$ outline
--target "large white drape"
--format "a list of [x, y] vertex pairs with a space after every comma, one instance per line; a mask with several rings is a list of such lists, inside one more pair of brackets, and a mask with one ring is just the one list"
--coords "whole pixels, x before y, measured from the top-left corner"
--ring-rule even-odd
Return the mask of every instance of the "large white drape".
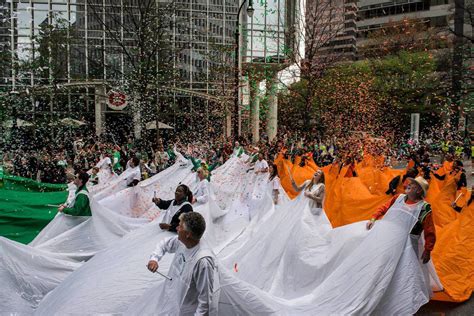
[[[268, 175], [249, 173], [243, 157], [230, 159], [213, 173], [211, 181], [211, 197], [208, 203], [193, 206], [206, 218], [207, 228], [204, 238], [217, 255], [221, 288], [219, 315], [274, 315], [383, 314], [412, 314], [429, 299], [430, 286], [426, 271], [428, 266], [421, 263], [417, 254], [418, 241], [412, 242], [409, 233], [418, 216], [419, 208], [398, 203], [368, 232], [363, 221], [333, 229], [324, 212], [312, 212], [308, 199], [302, 195], [291, 201], [283, 194], [281, 204], [275, 207], [271, 197], [272, 186], [268, 181]], [[135, 187], [111, 193], [92, 203], [93, 216], [89, 219], [73, 219], [59, 216], [47, 227], [52, 233], [43, 232], [40, 241], [28, 247], [0, 238], [1, 259], [0, 264], [0, 308], [2, 312], [34, 312], [38, 315], [65, 314], [90, 314], [111, 313], [137, 315], [145, 313], [159, 316], [166, 310], [155, 295], [166, 285], [163, 278], [148, 271], [146, 265], [150, 254], [159, 241], [174, 234], [160, 230], [161, 215], [151, 201], [155, 191], [160, 198], [171, 198], [178, 183], [185, 183], [192, 188], [198, 183], [189, 163], [182, 157], [175, 165]], [[160, 271], [167, 274], [173, 255], [165, 255], [160, 262]]]
[[172, 196], [177, 183], [191, 176], [190, 163], [180, 155], [178, 161], [165, 171], [133, 188], [126, 188], [125, 179], [132, 170], [123, 172], [119, 177], [110, 178], [109, 186], [105, 183], [90, 189], [91, 217], [76, 217], [59, 213], [28, 246], [0, 237], [0, 279], [2, 283], [0, 290], [0, 312], [32, 311], [46, 294], [52, 290], [72, 272], [100, 251], [105, 249], [128, 233], [149, 223], [150, 219], [139, 215], [145, 214], [154, 208], [149, 192], [157, 192], [157, 195], [164, 197]]

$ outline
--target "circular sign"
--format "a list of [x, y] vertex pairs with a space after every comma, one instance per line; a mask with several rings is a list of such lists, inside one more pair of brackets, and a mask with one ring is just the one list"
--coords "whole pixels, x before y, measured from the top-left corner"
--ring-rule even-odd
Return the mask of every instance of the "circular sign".
[[127, 105], [127, 98], [125, 94], [121, 92], [115, 91], [110, 91], [108, 94], [108, 107], [114, 110], [120, 110], [124, 109]]

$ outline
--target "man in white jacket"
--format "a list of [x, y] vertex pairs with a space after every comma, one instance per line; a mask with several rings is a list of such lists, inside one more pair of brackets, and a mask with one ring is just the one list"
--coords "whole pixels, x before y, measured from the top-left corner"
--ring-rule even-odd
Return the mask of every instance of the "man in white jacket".
[[191, 212], [181, 214], [179, 225], [177, 229], [178, 237], [171, 237], [160, 242], [152, 254], [148, 263], [148, 269], [152, 272], [156, 272], [159, 267], [158, 263], [165, 253], [176, 253], [168, 273], [171, 280], [167, 280], [159, 296], [160, 304], [160, 309], [156, 314], [165, 314], [169, 313], [183, 315], [217, 315], [220, 288], [217, 264], [214, 253], [205, 243], [201, 242], [201, 238], [204, 233], [206, 226], [205, 220], [199, 213]]

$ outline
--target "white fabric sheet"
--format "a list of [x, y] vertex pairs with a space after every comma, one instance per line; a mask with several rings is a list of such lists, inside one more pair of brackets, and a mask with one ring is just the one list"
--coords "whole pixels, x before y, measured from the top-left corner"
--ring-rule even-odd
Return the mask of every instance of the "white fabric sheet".
[[[163, 232], [158, 225], [161, 221], [162, 215], [149, 224], [130, 233], [106, 250], [99, 253], [69, 276], [53, 291], [44, 298], [37, 311], [37, 315], [48, 315], [52, 309], [59, 313], [83, 313], [87, 314], [102, 313], [121, 313], [127, 310], [131, 302], [135, 301], [156, 284], [160, 284], [164, 281], [161, 276], [151, 274], [146, 268], [149, 256], [157, 243], [162, 239], [174, 235], [169, 232]], [[208, 227], [205, 233], [205, 237], [214, 249], [220, 249], [231, 239], [237, 237], [248, 222], [248, 216], [244, 217], [245, 221], [239, 221], [240, 216], [234, 216], [234, 222], [225, 219], [228, 215], [218, 216], [214, 214], [221, 214], [221, 210], [211, 197], [210, 202], [193, 207], [195, 211], [200, 212], [205, 217]], [[241, 164], [238, 160], [228, 162], [221, 167], [229, 170], [233, 169], [244, 168], [244, 174], [247, 167]], [[167, 271], [173, 256], [166, 255], [160, 262], [160, 270]], [[230, 186], [235, 179], [227, 178], [228, 182], [221, 181], [223, 185]], [[188, 179], [196, 185], [195, 176], [191, 174]], [[222, 191], [218, 190], [217, 197], [223, 202], [226, 198], [218, 196]], [[148, 190], [149, 201], [153, 195], [153, 190]], [[219, 170], [215, 170], [217, 179], [221, 176]], [[235, 214], [235, 210], [231, 209], [226, 213]], [[216, 217], [216, 224], [210, 225]], [[226, 197], [231, 201], [235, 199]], [[213, 174], [212, 183], [215, 179]]]
[[[209, 202], [195, 207], [195, 211], [202, 213], [208, 224], [205, 239], [217, 254], [220, 284], [219, 315], [296, 315], [373, 314], [394, 315], [415, 313], [421, 305], [429, 301], [430, 289], [426, 271], [428, 266], [421, 263], [417, 253], [418, 241], [412, 242], [409, 233], [419, 215], [419, 205], [410, 206], [398, 201], [370, 232], [365, 229], [365, 221], [333, 229], [323, 210], [313, 211], [309, 199], [301, 195], [293, 201], [285, 200], [277, 208], [273, 205], [271, 195], [273, 184], [268, 182], [268, 175], [258, 175], [245, 171], [249, 168], [243, 161], [244, 157], [231, 159], [213, 173], [211, 184], [211, 198]], [[142, 191], [134, 192], [137, 196], [135, 203], [140, 200], [147, 201], [140, 210], [130, 211], [131, 207], [114, 204], [115, 218], [120, 214], [137, 217], [156, 218], [153, 222], [143, 225], [111, 243], [81, 267], [65, 266], [59, 278], [67, 277], [41, 300], [36, 315], [67, 314], [98, 314], [102, 313], [139, 314], [143, 311], [157, 315], [167, 310], [156, 296], [164, 290], [164, 279], [146, 269], [149, 256], [157, 242], [174, 234], [159, 230], [160, 215], [152, 216], [154, 206], [149, 203], [155, 188], [152, 180]], [[9, 299], [19, 312], [25, 307], [19, 297], [29, 296], [28, 301], [38, 302], [46, 291], [22, 287]], [[12, 270], [25, 272], [8, 258], [4, 259], [0, 269], [0, 277], [6, 280], [10, 287], [20, 284]], [[64, 251], [57, 260], [76, 260], [80, 265], [81, 254]], [[173, 256], [165, 255], [160, 262], [160, 271], [167, 274]], [[191, 187], [196, 184], [194, 174], [183, 174]], [[0, 243], [0, 247], [10, 252], [16, 251], [10, 243]], [[170, 183], [178, 180], [170, 173]], [[22, 251], [11, 258], [21, 258]], [[0, 294], [0, 303], [4, 304], [4, 298]], [[68, 248], [59, 242], [60, 247]], [[26, 284], [35, 284], [29, 280]]]
[[[170, 186], [166, 184], [168, 171], [164, 175], [158, 174], [155, 179], [151, 178], [141, 187], [136, 187], [114, 193], [114, 203], [107, 204], [107, 200], [98, 203], [96, 196], [92, 196], [91, 201], [92, 217], [74, 217], [60, 213], [47, 226], [30, 245], [24, 245], [0, 237], [0, 281], [5, 280], [5, 286], [0, 287], [0, 311], [6, 311], [11, 312], [28, 310], [32, 311], [44, 295], [53, 289], [69, 274], [97, 253], [130, 232], [149, 223], [151, 219], [127, 216], [132, 213], [130, 209], [138, 209], [140, 205], [125, 203], [116, 205], [119, 201], [128, 201], [129, 192], [133, 192], [134, 202], [142, 202], [147, 195], [148, 205], [152, 204], [149, 194], [150, 186], [162, 196], [171, 195]], [[176, 169], [182, 170], [183, 160], [171, 167], [171, 172]], [[177, 175], [186, 176], [192, 172], [187, 170]], [[123, 181], [126, 176], [125, 172], [123, 176], [111, 182]], [[173, 187], [177, 178], [173, 177], [171, 182]], [[22, 260], [30, 257], [35, 260]], [[156, 181], [160, 181], [161, 185], [156, 185]], [[138, 213], [145, 213], [147, 208]]]

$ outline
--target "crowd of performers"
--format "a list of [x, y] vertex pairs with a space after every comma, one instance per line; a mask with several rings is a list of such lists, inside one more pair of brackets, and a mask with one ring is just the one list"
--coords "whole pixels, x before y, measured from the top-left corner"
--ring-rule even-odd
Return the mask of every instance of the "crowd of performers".
[[[154, 142], [136, 142], [130, 137], [120, 144], [95, 137], [78, 134], [75, 138], [68, 138], [61, 141], [47, 142], [41, 145], [41, 141], [30, 144], [2, 148], [0, 156], [5, 173], [48, 183], [64, 183], [73, 180], [67, 176], [82, 170], [88, 170], [94, 166], [104, 157], [109, 157], [113, 172], [119, 174], [127, 168], [128, 161], [133, 157], [139, 157], [143, 178], [150, 177], [172, 165], [176, 158], [173, 150], [174, 146], [187, 157], [198, 157], [209, 166], [221, 165], [230, 158], [236, 145], [230, 139], [218, 138], [193, 137], [181, 138], [176, 136], [165, 141], [161, 140]], [[446, 160], [449, 155], [459, 160], [470, 159], [473, 153], [469, 137], [464, 139], [435, 131], [423, 133], [419, 141], [408, 139], [397, 139], [389, 133], [382, 138], [375, 138], [365, 133], [360, 133], [322, 138], [310, 133], [303, 135], [285, 131], [271, 142], [264, 135], [256, 146], [266, 159], [273, 160], [285, 148], [287, 157], [310, 156], [317, 165], [322, 167], [333, 163], [348, 164], [360, 162], [366, 153], [384, 157], [383, 162], [386, 166], [393, 166], [410, 159], [423, 166], [424, 172], [438, 168], [438, 164], [430, 162], [430, 157], [436, 156]], [[255, 146], [243, 136], [239, 141], [239, 146], [248, 153], [253, 153]]]
[[[364, 148], [347, 148], [349, 154], [342, 159], [332, 159], [330, 164], [317, 165], [325, 160], [313, 158], [331, 154], [325, 147], [315, 155], [313, 151], [305, 152], [304, 146], [299, 146], [294, 150], [277, 143], [274, 149], [261, 150], [253, 146], [243, 146], [236, 141], [229, 156], [242, 159], [247, 167], [246, 173], [267, 174], [274, 205], [281, 205], [280, 190], [281, 184], [290, 198], [302, 195], [309, 200], [312, 215], [328, 217], [334, 227], [365, 219], [366, 230], [370, 230], [377, 226], [379, 221], [390, 214], [395, 217], [405, 213], [415, 218], [409, 229], [409, 235], [416, 240], [413, 247], [422, 264], [430, 263], [432, 253], [439, 241], [437, 230], [454, 222], [472, 205], [472, 190], [468, 190], [465, 171], [461, 159], [446, 151], [442, 165], [430, 162], [429, 151], [423, 146], [410, 153], [406, 169], [389, 169], [382, 153], [377, 151], [374, 142], [365, 148], [370, 150], [363, 153]], [[206, 315], [217, 314], [219, 298], [219, 282], [218, 263], [212, 249], [202, 244], [201, 239], [209, 223], [198, 213], [193, 211], [193, 206], [208, 202], [210, 194], [209, 188], [212, 170], [220, 163], [209, 164], [209, 155], [203, 156], [191, 146], [181, 148], [192, 161], [198, 184], [192, 190], [185, 184], [178, 185], [173, 199], [167, 200], [154, 196], [152, 201], [164, 214], [158, 227], [163, 230], [178, 234], [160, 241], [150, 256], [147, 268], [152, 272], [157, 272], [161, 258], [167, 253], [175, 253], [168, 275], [162, 275], [168, 279], [180, 279], [179, 286], [169, 290], [177, 299], [178, 305], [174, 306], [174, 311], [183, 314]], [[86, 183], [89, 178], [97, 184], [97, 174], [101, 169], [122, 172], [122, 167], [116, 167], [119, 160], [114, 153], [111, 158], [102, 159], [101, 164], [94, 167], [90, 173], [78, 172], [74, 182], [77, 187], [75, 201], [67, 207], [61, 205], [57, 211], [72, 215], [91, 216]], [[379, 196], [371, 201], [371, 208], [358, 212], [362, 207], [367, 208], [367, 204], [355, 208], [350, 216], [344, 216], [339, 208], [344, 198], [335, 186], [341, 183], [345, 194], [357, 194], [362, 191]], [[160, 170], [166, 169], [170, 156], [158, 154], [154, 157]], [[142, 172], [132, 173], [126, 180], [128, 186], [136, 186], [142, 179]], [[126, 165], [125, 169], [141, 166], [139, 159], [134, 155]], [[443, 190], [450, 192], [449, 202], [440, 197]], [[165, 290], [158, 298], [167, 301]], [[423, 248], [418, 248], [419, 240], [423, 240]], [[161, 144], [157, 151], [165, 153]], [[444, 211], [435, 210], [440, 204]], [[361, 182], [349, 182], [358, 178]], [[423, 280], [429, 284], [428, 276]], [[435, 202], [434, 208], [429, 201]], [[268, 163], [267, 157], [273, 158]]]
[[[298, 201], [306, 201], [315, 226], [313, 230], [338, 233], [336, 228], [363, 222], [363, 232], [377, 234], [389, 227], [386, 222], [403, 222], [421, 267], [427, 267], [434, 262], [437, 274], [423, 272], [422, 279], [413, 278], [412, 282], [430, 284], [429, 278], [445, 291], [435, 293], [435, 298], [454, 301], [468, 300], [474, 286], [471, 279], [474, 263], [470, 255], [474, 245], [470, 232], [474, 224], [472, 217], [472, 190], [468, 189], [463, 160], [472, 157], [472, 148], [467, 142], [447, 137], [436, 139], [428, 134], [421, 142], [380, 139], [361, 133], [331, 139], [313, 139], [285, 132], [272, 142], [264, 138], [256, 146], [242, 138], [234, 142], [224, 139], [185, 141], [176, 139], [165, 144], [160, 141], [154, 144], [136, 144], [131, 139], [120, 145], [91, 138], [78, 137], [56, 148], [51, 144], [39, 149], [19, 148], [4, 151], [2, 159], [3, 172], [51, 183], [73, 182], [75, 189], [68, 202], [58, 207], [58, 213], [80, 218], [94, 217], [95, 188], [100, 188], [102, 197], [109, 195], [113, 201], [114, 187], [106, 188], [114, 181], [122, 181], [120, 188], [132, 190], [155, 175], [165, 174], [178, 160], [178, 152], [184, 156], [195, 175], [195, 183], [173, 185], [174, 199], [156, 194], [148, 199], [160, 210], [159, 230], [172, 236], [159, 239], [155, 248], [143, 262], [149, 271], [162, 273], [163, 278], [178, 281], [168, 283], [155, 297], [161, 314], [216, 314], [223, 296], [228, 298], [221, 288], [233, 288], [223, 278], [222, 256], [216, 256], [215, 249], [203, 241], [203, 236], [216, 225], [215, 221], [200, 213], [201, 207], [213, 201], [212, 186], [216, 171], [228, 161], [238, 159], [244, 169], [243, 177], [252, 175], [264, 180], [275, 209], [274, 218], [286, 204], [298, 211]], [[339, 306], [344, 306], [345, 301], [329, 290], [333, 297], [316, 296], [322, 306], [310, 311], [306, 305], [289, 308], [290, 312], [302, 308], [295, 314], [335, 313], [373, 311], [381, 306], [375, 303], [364, 309], [357, 310], [347, 302], [349, 309], [334, 309], [334, 298]], [[284, 227], [269, 227], [267, 218], [256, 224], [263, 224], [262, 237], [270, 228], [283, 230], [273, 232], [284, 237]], [[226, 266], [242, 276], [246, 273], [244, 265], [231, 264], [224, 260]], [[22, 312], [18, 310], [6, 310], [2, 307], [10, 299], [2, 297], [5, 293], [0, 290], [0, 312]], [[166, 267], [166, 253], [175, 253], [168, 272], [159, 267]], [[0, 239], [1, 255], [7, 253], [11, 243]], [[7, 260], [0, 260], [0, 282], [5, 275]], [[264, 206], [254, 206], [250, 220], [260, 219], [256, 215]], [[365, 263], [362, 257], [370, 254], [353, 253], [355, 260], [361, 265]], [[284, 303], [271, 301], [276, 309], [285, 310]], [[42, 289], [44, 284], [37, 286], [30, 283], [19, 287]], [[344, 278], [344, 274], [333, 280], [334, 287]], [[354, 263], [351, 272], [365, 268]], [[366, 251], [380, 252], [384, 251], [374, 246]], [[361, 281], [348, 280], [356, 288]], [[247, 279], [259, 279], [256, 275], [247, 274]], [[288, 234], [288, 239], [296, 238], [294, 231]], [[162, 181], [172, 178], [175, 174], [167, 174]], [[59, 241], [47, 241], [47, 248]], [[380, 282], [372, 284], [376, 288], [384, 283]], [[434, 161], [433, 157], [441, 157], [441, 162]], [[51, 262], [61, 255], [53, 254]], [[69, 262], [63, 270], [68, 272]], [[120, 226], [120, 233], [127, 231]], [[272, 247], [271, 243], [260, 247]], [[295, 276], [289, 271], [289, 279]], [[262, 255], [261, 261], [269, 260]]]

